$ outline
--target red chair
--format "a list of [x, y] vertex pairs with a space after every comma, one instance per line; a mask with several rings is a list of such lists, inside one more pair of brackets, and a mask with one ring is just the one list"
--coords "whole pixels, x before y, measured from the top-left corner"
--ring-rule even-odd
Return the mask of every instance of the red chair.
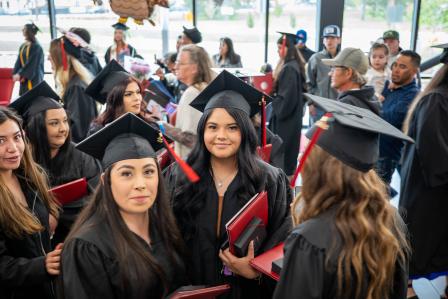
[[14, 83], [12, 79], [12, 73], [13, 69], [11, 68], [0, 68], [0, 105], [5, 106], [9, 105], [11, 98], [14, 86]]

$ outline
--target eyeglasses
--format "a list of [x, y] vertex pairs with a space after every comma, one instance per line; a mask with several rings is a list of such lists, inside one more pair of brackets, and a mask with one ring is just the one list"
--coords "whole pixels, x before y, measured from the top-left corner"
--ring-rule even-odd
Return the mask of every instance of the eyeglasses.
[[182, 63], [176, 60], [175, 63], [177, 65], [190, 65], [193, 63]]
[[339, 68], [340, 69], [345, 70], [349, 69], [347, 67], [343, 66], [333, 66], [330, 68], [330, 72], [334, 72], [335, 70]]

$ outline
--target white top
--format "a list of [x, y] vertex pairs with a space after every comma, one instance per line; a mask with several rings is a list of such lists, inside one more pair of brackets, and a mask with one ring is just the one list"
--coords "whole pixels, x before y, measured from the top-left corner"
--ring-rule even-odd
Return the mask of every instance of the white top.
[[367, 80], [367, 85], [373, 86], [375, 91], [375, 95], [378, 97], [382, 92], [384, 88], [385, 82], [386, 80], [390, 79], [390, 71], [386, 66], [386, 69], [382, 72], [376, 70], [371, 67], [370, 66], [365, 76]]

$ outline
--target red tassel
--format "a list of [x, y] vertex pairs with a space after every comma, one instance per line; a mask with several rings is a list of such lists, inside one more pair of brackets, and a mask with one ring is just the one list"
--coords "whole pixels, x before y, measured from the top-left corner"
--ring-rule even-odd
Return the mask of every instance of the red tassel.
[[281, 58], [284, 58], [286, 55], [286, 36], [284, 33], [282, 40], [282, 44], [280, 54], [281, 52]]
[[261, 104], [261, 108], [262, 112], [261, 117], [261, 125], [262, 141], [262, 145], [263, 149], [265, 147], [267, 143], [266, 130], [266, 106], [265, 97], [263, 96]]
[[65, 49], [64, 42], [63, 38], [61, 38], [60, 43], [62, 59], [63, 69], [64, 71], [68, 70], [67, 56], [66, 53]]
[[[295, 183], [299, 174], [302, 170], [304, 166], [305, 162], [309, 155], [314, 145], [317, 141], [320, 135], [324, 129], [323, 126], [318, 126], [318, 124], [316, 130], [313, 134], [312, 137], [305, 150], [299, 162], [299, 166], [298, 166], [290, 183], [290, 185], [293, 189], [295, 187]], [[328, 118], [332, 116], [332, 114], [327, 112], [324, 116]], [[329, 120], [322, 120], [322, 118], [320, 121], [326, 122]]]
[[194, 183], [198, 182], [200, 179], [197, 173], [183, 160], [179, 157], [169, 145], [163, 134], [160, 133], [160, 135], [166, 148], [170, 154], [175, 160], [181, 168], [185, 175], [187, 176], [188, 180]]

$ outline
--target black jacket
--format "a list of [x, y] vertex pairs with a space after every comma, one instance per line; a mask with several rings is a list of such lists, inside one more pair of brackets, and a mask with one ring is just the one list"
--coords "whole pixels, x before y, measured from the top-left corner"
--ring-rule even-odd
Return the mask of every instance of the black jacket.
[[344, 103], [353, 105], [362, 108], [370, 110], [375, 114], [379, 115], [380, 111], [380, 107], [381, 107], [379, 102], [374, 95], [375, 92], [373, 86], [365, 86], [360, 89], [349, 90], [339, 93], [337, 100]]
[[0, 297], [8, 299], [26, 299], [30, 298], [37, 299], [50, 299], [54, 297], [52, 278], [46, 271], [45, 262], [45, 256], [50, 250], [49, 219], [49, 212], [36, 191], [29, 185], [24, 177], [17, 175], [28, 205], [28, 209], [36, 216], [45, 229], [44, 231], [30, 235], [26, 235], [21, 239], [13, 238], [6, 236], [3, 227], [0, 232]]
[[[265, 284], [260, 285], [258, 281], [245, 279], [239, 276], [226, 276], [222, 273], [223, 265], [218, 255], [220, 247], [227, 239], [225, 224], [243, 207], [246, 202], [241, 202], [237, 192], [241, 187], [240, 172], [232, 181], [224, 195], [219, 238], [217, 234], [218, 195], [211, 175], [208, 171], [206, 175], [201, 177], [199, 184], [207, 185], [205, 204], [194, 219], [195, 232], [185, 240], [190, 256], [187, 266], [190, 281], [195, 285], [210, 284], [225, 282], [230, 283], [232, 287], [231, 292], [221, 298], [270, 298], [269, 286]], [[267, 236], [256, 255], [272, 248], [284, 240], [292, 227], [289, 210], [289, 206], [292, 199], [292, 194], [286, 177], [283, 171], [258, 159], [264, 178], [264, 186], [258, 192], [266, 190], [268, 194], [268, 217]], [[170, 188], [175, 189], [178, 182], [177, 175], [178, 169], [174, 169], [169, 177]], [[182, 234], [186, 236], [184, 228], [180, 227]], [[172, 200], [179, 200], [178, 197]], [[266, 278], [267, 283], [271, 282]]]

